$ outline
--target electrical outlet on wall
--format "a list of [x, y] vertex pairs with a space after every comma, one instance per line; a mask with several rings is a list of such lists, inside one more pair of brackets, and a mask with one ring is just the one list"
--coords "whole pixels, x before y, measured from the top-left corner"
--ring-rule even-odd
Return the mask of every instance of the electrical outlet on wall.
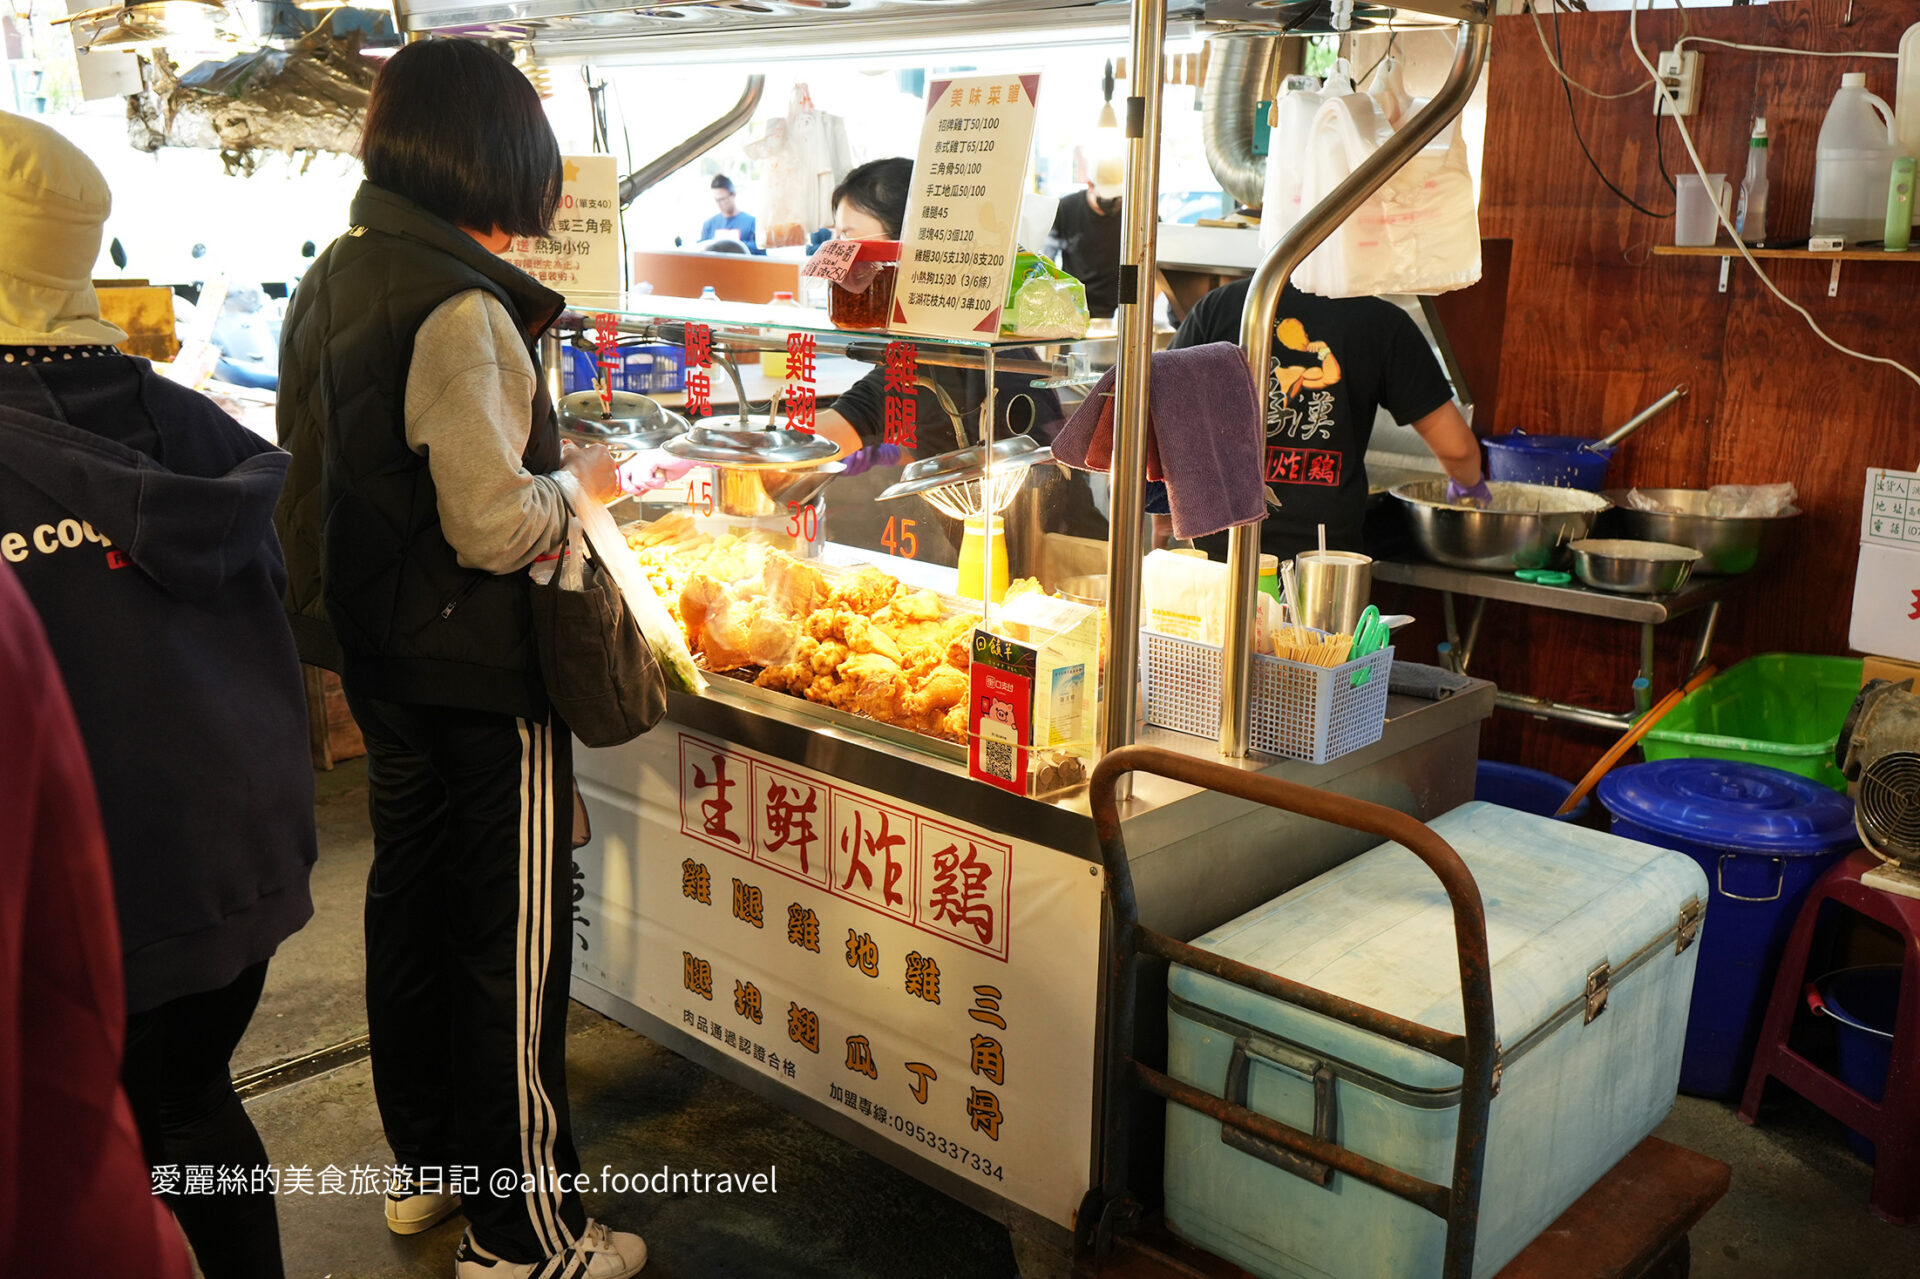
[[[1657, 62], [1658, 75], [1671, 91], [1674, 101], [1674, 115], [1691, 116], [1696, 109], [1700, 70], [1700, 54], [1695, 51], [1666, 50], [1660, 53]], [[1656, 115], [1669, 114], [1667, 97], [1656, 88], [1654, 92], [1654, 110]]]

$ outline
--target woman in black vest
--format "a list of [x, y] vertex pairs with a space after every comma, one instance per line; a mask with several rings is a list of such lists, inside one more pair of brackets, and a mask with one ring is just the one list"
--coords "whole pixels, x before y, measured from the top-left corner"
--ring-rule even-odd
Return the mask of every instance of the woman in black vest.
[[293, 297], [282, 336], [279, 431], [295, 460], [278, 516], [290, 559], [289, 603], [306, 660], [338, 669], [366, 742], [375, 856], [367, 897], [367, 1000], [376, 1096], [396, 1164], [416, 1174], [387, 1197], [387, 1224], [398, 1234], [422, 1232], [463, 1206], [469, 1225], [456, 1257], [456, 1279], [531, 1279], [558, 1274], [625, 1279], [645, 1264], [643, 1241], [586, 1219], [578, 1194], [558, 1191], [581, 1167], [570, 1133], [564, 1054], [570, 951], [571, 736], [547, 705], [533, 646], [526, 568], [565, 540], [569, 483], [602, 500], [618, 491], [606, 450], [561, 443], [534, 349], [564, 300], [497, 256], [515, 236], [545, 236], [561, 195], [560, 152], [532, 85], [502, 57], [471, 41], [432, 40], [403, 47], [382, 70], [370, 102], [361, 149], [367, 180], [351, 204], [352, 227], [321, 254]]

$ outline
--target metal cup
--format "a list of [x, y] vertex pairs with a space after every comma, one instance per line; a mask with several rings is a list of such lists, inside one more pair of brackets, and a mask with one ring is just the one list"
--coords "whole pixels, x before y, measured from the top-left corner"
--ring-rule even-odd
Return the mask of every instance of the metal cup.
[[1308, 551], [1295, 556], [1296, 584], [1302, 616], [1297, 622], [1308, 627], [1331, 633], [1351, 633], [1370, 600], [1372, 559], [1362, 554], [1337, 551]]

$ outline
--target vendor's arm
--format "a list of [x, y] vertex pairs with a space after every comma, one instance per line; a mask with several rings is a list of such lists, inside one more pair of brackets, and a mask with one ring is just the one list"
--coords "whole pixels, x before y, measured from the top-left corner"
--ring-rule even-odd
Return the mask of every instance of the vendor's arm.
[[1480, 484], [1483, 478], [1479, 443], [1471, 428], [1454, 403], [1450, 400], [1411, 424], [1451, 479], [1463, 489], [1471, 489]]
[[[560, 543], [566, 534], [568, 507], [559, 485], [551, 475], [532, 475], [521, 463], [530, 436], [536, 371], [512, 318], [491, 294], [471, 289], [438, 306], [418, 331], [406, 389], [405, 420], [409, 447], [427, 457], [443, 533], [463, 566], [500, 574], [520, 569]], [[575, 474], [588, 494], [603, 497], [613, 492], [612, 465], [602, 447], [569, 450], [564, 466]]]
[[815, 424], [816, 433], [832, 441], [840, 451], [836, 456], [843, 457], [866, 447], [858, 431], [850, 421], [835, 410], [829, 409], [817, 413]]

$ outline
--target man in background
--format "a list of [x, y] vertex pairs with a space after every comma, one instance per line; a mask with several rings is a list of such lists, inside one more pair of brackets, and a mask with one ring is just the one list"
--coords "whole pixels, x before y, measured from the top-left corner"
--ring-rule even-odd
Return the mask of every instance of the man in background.
[[1090, 317], [1097, 319], [1111, 317], [1116, 309], [1123, 223], [1120, 214], [1125, 166], [1117, 155], [1099, 160], [1085, 190], [1074, 192], [1060, 200], [1049, 236], [1049, 249], [1062, 268], [1084, 284]]
[[727, 175], [715, 175], [710, 186], [718, 212], [703, 223], [699, 239], [704, 242], [719, 239], [733, 239], [743, 244], [748, 252], [757, 254], [763, 252], [756, 243], [756, 222], [753, 216], [739, 210], [734, 185]]

